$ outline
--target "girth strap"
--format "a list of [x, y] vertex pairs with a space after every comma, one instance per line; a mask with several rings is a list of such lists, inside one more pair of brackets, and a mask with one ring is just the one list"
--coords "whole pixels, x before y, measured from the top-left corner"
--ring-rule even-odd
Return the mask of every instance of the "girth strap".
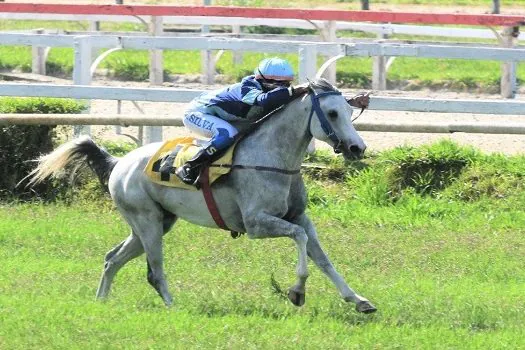
[[225, 164], [210, 164], [209, 167], [227, 168], [234, 169], [255, 170], [259, 171], [263, 171], [274, 172], [289, 175], [293, 175], [298, 174], [300, 173], [300, 169], [292, 170], [273, 167], [254, 165], [256, 166], [245, 165], [233, 164], [235, 165]]
[[225, 230], [229, 230], [229, 229], [224, 222], [219, 212], [214, 198], [211, 189], [209, 181], [209, 168], [207, 165], [202, 171], [200, 177], [200, 181], [201, 187], [206, 204], [211, 215], [218, 227]]

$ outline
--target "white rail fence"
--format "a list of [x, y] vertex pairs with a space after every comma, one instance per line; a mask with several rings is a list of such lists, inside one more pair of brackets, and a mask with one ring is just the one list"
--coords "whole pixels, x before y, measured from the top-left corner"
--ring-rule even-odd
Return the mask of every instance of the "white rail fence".
[[[308, 53], [299, 54], [300, 58], [312, 57], [312, 52], [330, 57], [339, 56], [382, 56], [436, 58], [472, 59], [481, 60], [497, 60], [515, 63], [507, 83], [515, 94], [516, 84], [515, 62], [525, 61], [525, 49], [515, 48], [499, 48], [479, 46], [443, 45], [427, 45], [384, 43], [359, 43], [347, 44], [315, 42], [272, 40], [239, 39], [228, 37], [180, 37], [146, 36], [114, 36], [110, 35], [96, 36], [80, 36], [37, 34], [10, 34], [2, 33], [0, 37], [0, 45], [25, 45], [39, 47], [73, 47], [76, 55], [86, 56], [84, 61], [75, 60], [75, 70], [77, 75], [79, 71], [89, 71], [82, 66], [91, 65], [91, 57], [87, 61], [87, 56], [93, 48], [120, 49], [167, 50], [223, 50], [259, 52], [290, 53], [298, 53], [300, 49]], [[317, 60], [313, 60], [300, 68], [300, 75], [306, 73], [301, 68], [308, 72], [315, 70]]]
[[[0, 114], [0, 125], [108, 125], [131, 126], [184, 126], [181, 117], [174, 117], [146, 115], [130, 115], [112, 114], [102, 115], [70, 114]], [[410, 123], [390, 122], [368, 122], [358, 121], [353, 124], [358, 131], [389, 132], [430, 133], [453, 133], [457, 132], [472, 133], [495, 134], [525, 134], [525, 123], [507, 123], [500, 125], [494, 125], [494, 123], [480, 122], [473, 123], [453, 122], [437, 122], [433, 121], [427, 122]]]
[[[0, 87], [0, 96], [50, 97], [60, 98], [114, 100], [125, 100], [159, 102], [185, 103], [207, 90], [172, 88], [142, 88], [120, 87], [43, 84], [2, 83]], [[461, 113], [507, 115], [525, 115], [525, 101], [517, 100], [498, 100], [476, 99], [471, 100], [461, 99], [454, 100], [399, 97], [389, 97], [371, 96], [369, 110], [424, 112], [447, 113]]]
[[[155, 35], [173, 35], [163, 32], [163, 27], [167, 23], [201, 25], [206, 29], [210, 25], [224, 25], [231, 26], [233, 31], [237, 36], [241, 35], [240, 26], [249, 23], [253, 25], [261, 25], [315, 29], [319, 30], [321, 36], [298, 36], [292, 39], [288, 36], [261, 36], [266, 40], [276, 39], [285, 41], [289, 40], [316, 41], [322, 40], [330, 42], [348, 43], [352, 39], [336, 38], [336, 29], [350, 29], [376, 33], [379, 38], [385, 38], [389, 35], [397, 34], [428, 35], [446, 37], [460, 37], [492, 39], [497, 39], [502, 47], [516, 47], [518, 33], [514, 32], [513, 28], [505, 28], [500, 34], [494, 29], [478, 29], [420, 26], [384, 24], [356, 23], [333, 21], [311, 21], [287, 19], [278, 20], [266, 19], [255, 19], [237, 18], [207, 17], [194, 17], [146, 16], [149, 20], [150, 29], [155, 22], [156, 28]], [[391, 57], [387, 60], [385, 56], [374, 56], [372, 83], [373, 90], [386, 90], [387, 71], [396, 57]], [[502, 84], [502, 96], [509, 98], [514, 97], [515, 73], [516, 69], [515, 62], [503, 63]], [[80, 16], [70, 15], [63, 18], [91, 20], [129, 21], [133, 20], [138, 21], [148, 27], [147, 19], [122, 16]], [[203, 83], [212, 83], [215, 70], [215, 60], [208, 49], [203, 56]], [[34, 50], [35, 54], [39, 55], [34, 61], [35, 73], [44, 74], [45, 61], [48, 51]], [[56, 15], [48, 14], [36, 15], [36, 18], [29, 17], [25, 14], [0, 14], [0, 18], [26, 18], [34, 19], [41, 18], [48, 18], [59, 19]], [[335, 81], [335, 64], [328, 68], [325, 76], [330, 80]], [[236, 53], [234, 57], [235, 62], [239, 63], [242, 58], [241, 53]], [[159, 57], [156, 61], [151, 63], [152, 66], [158, 66]], [[243, 35], [244, 38], [250, 37], [255, 38], [251, 35]], [[95, 33], [85, 33], [90, 36]], [[323, 51], [319, 53], [325, 55]]]
[[[525, 50], [513, 48], [502, 48], [449, 45], [425, 45], [378, 43], [356, 43], [349, 45], [336, 43], [275, 41], [211, 37], [116, 36], [79, 36], [36, 34], [0, 34], [0, 43], [4, 45], [25, 45], [37, 47], [74, 47], [75, 57], [73, 79], [75, 85], [0, 84], [0, 96], [24, 96], [65, 97], [81, 99], [137, 100], [175, 102], [188, 102], [200, 92], [195, 90], [150, 88], [142, 89], [85, 86], [91, 84], [92, 60], [92, 48], [121, 49], [167, 50], [231, 50], [235, 52], [249, 51], [258, 52], [297, 53], [299, 57], [299, 79], [303, 81], [314, 76], [316, 71], [318, 53], [332, 57], [327, 63], [349, 56], [394, 56], [496, 60], [515, 62], [525, 61]], [[457, 100], [453, 101], [399, 98], [372, 97], [370, 109], [430, 112], [508, 114], [525, 115], [525, 103], [516, 101], [479, 101]], [[152, 127], [148, 141], [158, 141], [161, 134], [159, 127]], [[516, 91], [514, 70], [514, 79], [509, 79], [512, 91]], [[453, 130], [449, 127], [435, 127], [441, 130]]]
[[[134, 100], [161, 102], [188, 102], [203, 91], [190, 89], [152, 88], [130, 88], [91, 86], [28, 84], [7, 83], [0, 85], [0, 95], [7, 96], [50, 97], [65, 97], [79, 99]], [[455, 113], [469, 113], [503, 115], [525, 115], [525, 101], [469, 100], [455, 100], [379, 97], [373, 96], [370, 102], [370, 110], [407, 111], [418, 112]], [[20, 124], [31, 125], [37, 124], [54, 125], [140, 125], [161, 127], [162, 126], [182, 126], [182, 121], [180, 117], [155, 116], [91, 115], [66, 115], [0, 114], [0, 125]], [[361, 131], [399, 132], [438, 133], [466, 132], [471, 133], [512, 134], [525, 134], [525, 123], [508, 123], [500, 124], [496, 121], [488, 123], [478, 122], [473, 123], [453, 122], [398, 123], [385, 121], [380, 123], [374, 122], [356, 122], [356, 128]]]

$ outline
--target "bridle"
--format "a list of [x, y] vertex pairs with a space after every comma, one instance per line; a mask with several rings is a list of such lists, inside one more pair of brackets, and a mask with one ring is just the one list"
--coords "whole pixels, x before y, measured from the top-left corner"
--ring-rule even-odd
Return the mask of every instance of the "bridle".
[[316, 113], [319, 121], [323, 130], [328, 137], [334, 144], [333, 148], [335, 153], [340, 153], [340, 147], [343, 142], [336, 134], [329, 122], [320, 106], [319, 99], [322, 97], [332, 95], [337, 95], [341, 96], [343, 94], [339, 91], [335, 91], [335, 90], [318, 93], [316, 91], [310, 82], [309, 87], [311, 91], [312, 108], [309, 116], [308, 125], [308, 129], [311, 135], [311, 122], [314, 112]]

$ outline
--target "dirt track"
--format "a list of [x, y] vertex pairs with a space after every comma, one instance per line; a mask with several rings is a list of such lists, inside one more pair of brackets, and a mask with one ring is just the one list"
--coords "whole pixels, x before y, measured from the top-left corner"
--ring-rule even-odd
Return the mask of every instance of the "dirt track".
[[[360, 132], [370, 151], [378, 151], [402, 145], [410, 145], [414, 146], [432, 143], [443, 138], [451, 139], [461, 144], [471, 145], [487, 153], [499, 152], [507, 154], [525, 154], [525, 135], [504, 135], [455, 133], [450, 134], [369, 132]], [[387, 121], [392, 122], [455, 121], [469, 122], [473, 121], [501, 123], [510, 122], [525, 123], [525, 116], [511, 115], [462, 114], [452, 113], [426, 113], [383, 111], [368, 110], [358, 119], [363, 122]], [[475, 94], [439, 91], [388, 91], [373, 92], [373, 95], [382, 96], [451, 99], [490, 99], [501, 100], [500, 95], [488, 94]], [[180, 103], [138, 102], [140, 106], [147, 115], [157, 115], [182, 117], [186, 104]], [[90, 113], [97, 114], [117, 114], [117, 101], [93, 100]], [[94, 126], [92, 130], [94, 137], [116, 140], [131, 140], [127, 137], [116, 135], [112, 126]], [[148, 87], [149, 83], [125, 82], [113, 81], [98, 77], [93, 81], [93, 85]], [[215, 85], [209, 86], [187, 81], [169, 85], [175, 88], [189, 88], [207, 90], [220, 88], [224, 85]], [[164, 127], [163, 132], [164, 139], [185, 135], [190, 133], [182, 127]], [[141, 114], [130, 101], [122, 101], [122, 114]], [[36, 79], [46, 83], [71, 84], [71, 80], [65, 80], [40, 76]], [[137, 127], [122, 128], [122, 133], [137, 136]], [[518, 100], [525, 101], [525, 86], [518, 93]], [[316, 148], [330, 148], [325, 143], [317, 141]], [[344, 89], [343, 93], [351, 95], [359, 91]], [[27, 73], [28, 78], [36, 78]]]
[[[360, 132], [368, 146], [369, 150], [375, 151], [382, 150], [405, 144], [414, 146], [431, 143], [443, 138], [447, 138], [462, 144], [472, 145], [486, 152], [502, 152], [506, 154], [525, 154], [525, 135], [501, 135], [456, 133], [452, 134], [432, 134]], [[525, 123], [524, 116], [507, 116], [472, 114], [440, 113], [425, 113], [378, 111], [364, 111], [359, 121], [378, 121], [382, 120], [406, 122], [411, 121], [477, 121], [486, 122], [495, 121], [499, 123], [510, 122], [520, 122]], [[500, 99], [499, 95], [490, 95], [444, 92], [416, 91], [405, 92], [397, 91], [382, 91], [375, 94], [379, 96], [396, 96], [456, 99], [460, 98], [475, 99]], [[139, 103], [146, 114], [182, 116], [186, 104], [174, 103], [145, 103]], [[117, 101], [103, 101], [99, 100], [92, 103], [92, 114], [117, 113]], [[93, 132], [95, 136], [114, 139], [129, 139], [124, 136], [116, 136], [110, 127], [94, 127]], [[164, 138], [168, 138], [188, 134], [184, 128], [166, 127], [164, 131]], [[202, 89], [212, 89], [221, 87], [221, 85], [211, 86], [205, 86], [195, 83], [187, 83], [183, 84], [176, 84], [175, 87]], [[140, 113], [131, 102], [124, 101], [122, 105], [122, 113], [137, 114]], [[108, 85], [149, 86], [145, 83], [130, 83], [98, 81], [93, 84]], [[122, 128], [124, 133], [137, 135], [137, 128]], [[321, 142], [317, 142], [317, 147], [323, 148], [328, 146]], [[345, 94], [351, 95], [357, 91], [344, 90]], [[523, 100], [523, 92], [518, 99]]]

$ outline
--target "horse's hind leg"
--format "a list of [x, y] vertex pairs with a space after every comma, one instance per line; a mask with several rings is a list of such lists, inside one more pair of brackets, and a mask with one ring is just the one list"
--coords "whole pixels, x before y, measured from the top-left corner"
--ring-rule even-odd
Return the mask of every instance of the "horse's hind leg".
[[106, 254], [104, 260], [106, 262], [110, 260], [121, 248], [121, 247], [125, 244], [126, 240], [123, 240], [122, 242], [117, 245], [108, 252]]
[[321, 247], [314, 227], [310, 219], [303, 213], [292, 221], [305, 229], [308, 238], [307, 247], [308, 255], [315, 263], [333, 282], [345, 301], [355, 303], [357, 311], [365, 313], [374, 313], [377, 309], [367, 299], [354, 292], [347, 284], [341, 276], [335, 269], [328, 257]]
[[[176, 221], [177, 217], [173, 214], [166, 211], [163, 220], [163, 233], [166, 234], [172, 227]], [[122, 247], [126, 242], [126, 240], [124, 240], [121, 242], [109, 251], [106, 254], [104, 260], [106, 262], [110, 260]]]
[[142, 201], [140, 211], [138, 207], [133, 210], [120, 210], [124, 217], [133, 229], [133, 232], [139, 237], [147, 257], [148, 269], [148, 281], [155, 289], [168, 307], [172, 302], [172, 297], [168, 290], [168, 286], [164, 275], [163, 262], [163, 255], [162, 240], [164, 232], [170, 228], [176, 218], [173, 216], [171, 222], [166, 223], [164, 219], [166, 214], [153, 203]]
[[121, 267], [134, 258], [142, 254], [144, 250], [139, 238], [133, 233], [128, 236], [129, 237], [106, 254], [105, 259], [104, 269], [97, 292], [97, 298], [105, 298], [109, 293], [112, 282], [114, 277]]
[[[165, 235], [172, 227], [178, 218], [173, 214], [169, 212], [165, 211], [162, 223], [163, 231], [163, 235]], [[149, 262], [149, 260], [147, 260], [147, 278], [149, 283], [156, 289], [160, 296], [164, 299], [155, 282], [155, 275], [151, 266]]]
[[[142, 254], [144, 251], [142, 244], [137, 236], [132, 233], [129, 237], [110, 250], [105, 256], [105, 262], [104, 269], [97, 292], [97, 298], [105, 298], [109, 293], [113, 279], [116, 274], [126, 263]], [[166, 234], [172, 227], [176, 220], [176, 216], [166, 211], [163, 218], [163, 234]], [[148, 261], [148, 277], [152, 272]]]

